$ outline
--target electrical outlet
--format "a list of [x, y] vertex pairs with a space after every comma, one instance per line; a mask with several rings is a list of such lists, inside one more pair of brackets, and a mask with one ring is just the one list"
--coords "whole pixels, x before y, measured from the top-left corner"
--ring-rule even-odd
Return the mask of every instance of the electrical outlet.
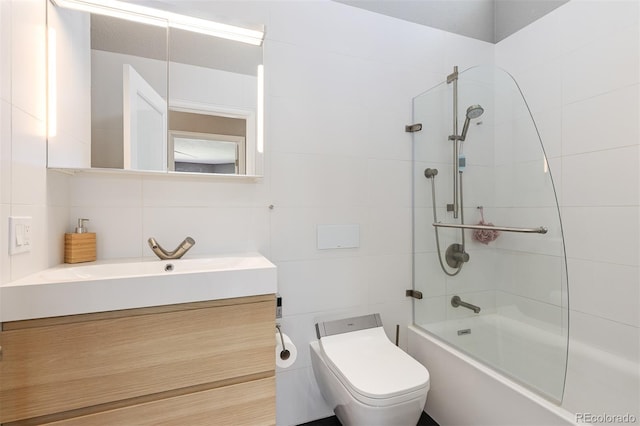
[[13, 216], [9, 218], [9, 254], [12, 255], [31, 251], [32, 243], [32, 217], [23, 217]]

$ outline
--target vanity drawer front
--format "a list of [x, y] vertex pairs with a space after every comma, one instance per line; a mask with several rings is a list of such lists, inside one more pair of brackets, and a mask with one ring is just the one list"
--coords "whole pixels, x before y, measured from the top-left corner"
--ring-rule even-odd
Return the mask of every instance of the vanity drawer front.
[[52, 426], [102, 426], [125, 425], [147, 426], [172, 425], [176, 426], [247, 425], [257, 426], [262, 425], [275, 425], [275, 377], [263, 379], [165, 399], [51, 423], [46, 424]]
[[20, 323], [8, 323], [0, 335], [0, 340], [3, 350], [0, 365], [0, 423], [56, 413], [178, 389], [274, 371], [274, 320], [275, 304], [273, 295], [250, 298], [253, 303], [242, 303], [245, 298], [211, 302], [215, 306], [206, 306], [201, 303], [93, 314], [55, 318], [47, 326], [47, 320], [36, 320], [20, 329]]

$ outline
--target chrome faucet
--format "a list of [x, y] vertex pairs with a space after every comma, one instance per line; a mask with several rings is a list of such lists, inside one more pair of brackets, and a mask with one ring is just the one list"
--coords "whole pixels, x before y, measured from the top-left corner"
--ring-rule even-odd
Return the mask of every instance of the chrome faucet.
[[462, 301], [460, 297], [456, 295], [452, 297], [451, 301], [451, 305], [456, 308], [460, 306], [470, 309], [474, 311], [474, 313], [478, 314], [480, 312], [481, 308], [475, 305]]
[[162, 248], [153, 237], [148, 239], [149, 245], [154, 253], [161, 259], [179, 259], [195, 244], [195, 240], [190, 237], [186, 237], [179, 245], [176, 249], [172, 251], [168, 251]]

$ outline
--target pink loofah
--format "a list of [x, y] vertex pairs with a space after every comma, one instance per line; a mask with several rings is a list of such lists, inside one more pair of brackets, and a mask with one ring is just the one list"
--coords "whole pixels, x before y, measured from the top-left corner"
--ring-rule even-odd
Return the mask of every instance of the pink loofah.
[[[486, 245], [491, 242], [497, 239], [500, 234], [500, 232], [496, 230], [480, 230], [478, 229], [473, 231], [472, 235], [474, 240]], [[494, 226], [493, 223], [485, 222], [483, 212], [483, 207], [479, 207], [481, 215], [481, 219], [478, 225], [489, 226]]]

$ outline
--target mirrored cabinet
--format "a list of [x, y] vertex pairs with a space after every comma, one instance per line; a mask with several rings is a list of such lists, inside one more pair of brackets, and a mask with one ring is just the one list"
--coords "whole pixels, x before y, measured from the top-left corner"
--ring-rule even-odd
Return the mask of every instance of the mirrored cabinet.
[[81, 170], [92, 169], [146, 172], [260, 176], [263, 172], [263, 29], [246, 29], [122, 2], [57, 0], [48, 2], [48, 168]]

